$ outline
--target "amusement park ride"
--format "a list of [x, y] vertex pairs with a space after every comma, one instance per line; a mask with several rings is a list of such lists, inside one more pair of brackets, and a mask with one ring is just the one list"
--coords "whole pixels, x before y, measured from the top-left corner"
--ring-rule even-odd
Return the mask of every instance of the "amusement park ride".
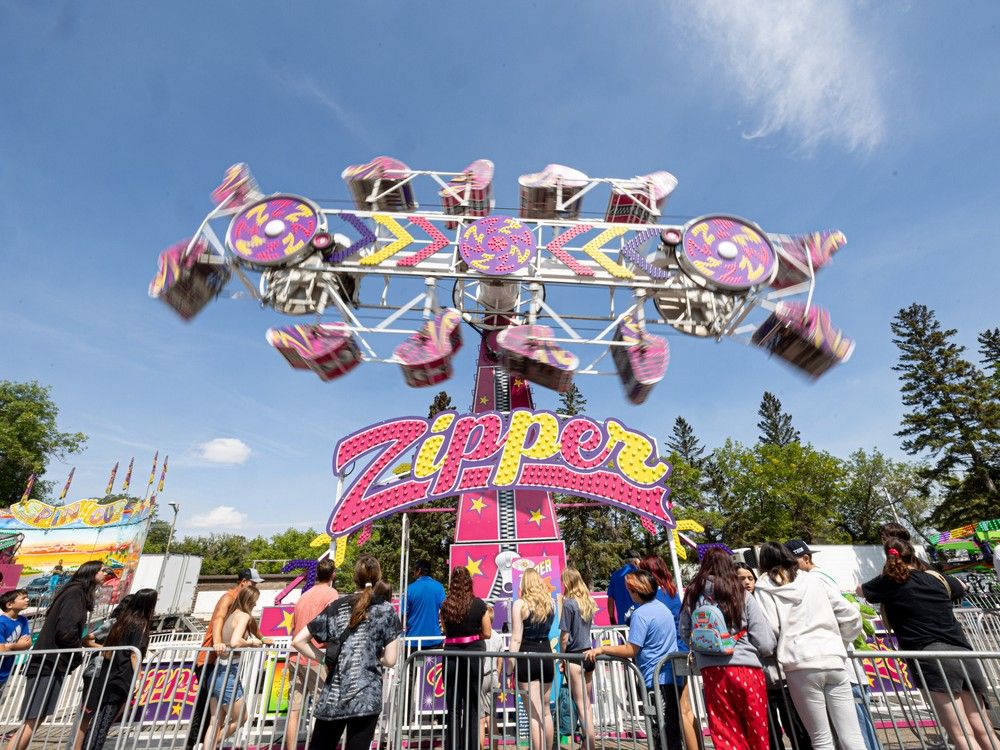
[[[452, 357], [462, 344], [463, 322], [481, 335], [472, 416], [479, 415], [475, 435], [457, 447], [466, 459], [491, 455], [485, 438], [491, 413], [508, 420], [514, 411], [533, 409], [529, 382], [564, 393], [577, 375], [617, 373], [628, 401], [641, 405], [664, 375], [669, 361], [668, 328], [697, 338], [746, 340], [814, 378], [850, 357], [854, 344], [833, 327], [827, 312], [813, 304], [816, 273], [847, 240], [839, 230], [792, 236], [767, 232], [751, 221], [724, 215], [704, 215], [681, 225], [660, 222], [662, 208], [678, 181], [665, 171], [628, 179], [596, 178], [555, 163], [519, 179], [519, 216], [493, 214], [493, 162], [480, 158], [460, 172], [416, 170], [393, 158], [379, 157], [343, 171], [355, 208], [323, 208], [307, 198], [290, 194], [264, 194], [244, 163], [232, 166], [211, 196], [215, 206], [192, 237], [163, 251], [150, 291], [187, 320], [195, 316], [235, 278], [249, 296], [275, 311], [309, 320], [268, 330], [265, 340], [293, 366], [332, 381], [362, 364], [383, 363], [400, 366], [405, 384], [417, 388], [440, 383], [453, 375]], [[471, 567], [479, 596], [510, 594], [512, 563], [519, 557], [564, 556], [550, 493], [558, 485], [501, 486], [461, 479], [452, 488], [461, 493], [451, 562]], [[621, 468], [630, 440], [595, 424], [579, 428], [577, 458], [604, 445]], [[367, 520], [427, 499], [406, 495], [371, 513], [350, 509]], [[601, 191], [609, 193], [603, 219], [585, 218], [581, 208]], [[663, 511], [648, 513], [625, 502], [648, 521], [673, 526], [663, 485]], [[424, 432], [453, 434], [462, 419], [426, 423]], [[439, 204], [420, 209], [417, 187], [430, 186]], [[338, 524], [331, 518], [331, 534], [345, 534], [365, 523]], [[522, 447], [527, 458], [549, 458], [532, 452], [528, 439]], [[589, 468], [574, 464], [581, 487]], [[536, 443], [546, 420], [536, 414]], [[588, 495], [605, 502], [610, 495], [594, 489]], [[370, 430], [365, 445], [378, 443]]]

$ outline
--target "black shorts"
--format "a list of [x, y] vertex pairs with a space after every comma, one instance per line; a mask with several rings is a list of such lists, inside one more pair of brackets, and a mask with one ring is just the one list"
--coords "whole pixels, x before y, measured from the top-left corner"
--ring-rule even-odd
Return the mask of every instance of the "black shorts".
[[[515, 660], [517, 682], [523, 683], [538, 681], [548, 684], [552, 682], [554, 677], [554, 659], [534, 658], [522, 656]], [[522, 643], [520, 648], [521, 652], [552, 654], [551, 647], [548, 640], [527, 640]]]
[[25, 692], [22, 705], [22, 712], [25, 719], [37, 719], [44, 718], [52, 714], [57, 706], [66, 673], [62, 672], [44, 676], [34, 676], [27, 679]]
[[[961, 692], [970, 692], [985, 698], [989, 692], [988, 684], [980, 661], [972, 656], [963, 658], [933, 659], [916, 659], [910, 667], [916, 676], [916, 683], [930, 692], [957, 694]], [[968, 652], [969, 650], [941, 642], [934, 642], [923, 650], [930, 651]]]
[[[575, 660], [565, 662], [568, 664], [581, 664], [585, 673], [591, 673], [595, 671], [596, 667], [596, 660], [583, 659], [579, 662]], [[579, 651], [575, 652], [567, 652], [567, 654], [580, 655], [587, 652], [583, 651]]]

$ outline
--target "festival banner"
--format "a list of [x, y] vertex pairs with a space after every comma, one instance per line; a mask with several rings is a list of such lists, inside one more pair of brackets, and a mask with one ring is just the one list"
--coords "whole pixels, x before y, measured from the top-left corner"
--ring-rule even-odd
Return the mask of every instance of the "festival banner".
[[105, 495], [110, 495], [112, 492], [115, 479], [119, 466], [119, 462], [116, 462], [111, 472], [108, 483], [106, 489]]
[[67, 495], [70, 488], [71, 483], [73, 479], [75, 471], [75, 467], [72, 467], [66, 482], [62, 491], [59, 497], [60, 500], [64, 500]]
[[147, 485], [147, 495], [149, 490], [152, 486], [155, 480], [156, 471], [158, 463], [158, 449], [154, 452], [154, 456], [151, 471]]
[[194, 662], [182, 662], [144, 669], [138, 678], [136, 691], [132, 704], [142, 709], [141, 718], [142, 722], [169, 721], [188, 721], [192, 717], [197, 696], [199, 679], [198, 669]]
[[162, 493], [164, 486], [165, 478], [167, 473], [169, 456], [165, 456], [164, 460], [157, 490], [157, 493]]
[[[100, 527], [134, 523], [147, 517], [154, 503], [136, 498], [127, 498], [104, 504], [97, 499], [85, 499], [61, 506], [52, 505], [36, 499], [32, 499], [14, 504], [7, 510], [9, 514], [8, 518], [28, 527], [42, 529], [93, 527]], [[4, 513], [0, 512], [0, 529], [8, 528], [12, 525], [4, 522]]]
[[134, 455], [130, 460], [126, 473], [121, 491], [122, 494], [127, 494], [130, 484], [133, 470], [134, 462]]
[[35, 482], [36, 476], [33, 472], [29, 477], [24, 491], [21, 497], [20, 502], [24, 502], [28, 501]]

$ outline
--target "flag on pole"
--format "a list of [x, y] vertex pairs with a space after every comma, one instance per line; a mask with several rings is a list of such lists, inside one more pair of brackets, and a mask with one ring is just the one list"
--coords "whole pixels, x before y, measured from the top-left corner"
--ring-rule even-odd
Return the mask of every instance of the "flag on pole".
[[153, 484], [155, 480], [156, 471], [158, 463], [158, 450], [154, 453], [154, 457], [152, 466], [151, 471], [147, 485], [147, 492]]
[[64, 487], [60, 495], [59, 499], [61, 500], [65, 499], [68, 493], [75, 471], [75, 467], [72, 467]]
[[165, 479], [167, 473], [169, 456], [165, 456], [157, 490], [157, 493], [161, 493], [163, 491]]
[[32, 473], [29, 477], [25, 488], [21, 498], [19, 502], [26, 502], [30, 497], [31, 492], [36, 478], [36, 474]]
[[133, 469], [134, 461], [134, 457], [130, 457], [130, 461], [124, 480], [123, 486], [121, 492], [126, 495], [129, 488]]
[[108, 483], [106, 488], [105, 495], [110, 495], [112, 492], [113, 486], [118, 468], [119, 466], [119, 462], [116, 462], [111, 472]]

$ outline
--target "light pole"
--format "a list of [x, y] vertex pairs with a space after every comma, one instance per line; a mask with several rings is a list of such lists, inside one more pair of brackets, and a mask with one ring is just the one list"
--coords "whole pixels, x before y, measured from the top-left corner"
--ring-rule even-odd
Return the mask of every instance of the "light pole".
[[168, 558], [180, 507], [178, 502], [171, 502], [167, 504], [173, 509], [173, 516], [166, 544], [157, 582], [156, 589], [158, 597], [161, 595], [161, 588], [165, 573], [165, 569]]

